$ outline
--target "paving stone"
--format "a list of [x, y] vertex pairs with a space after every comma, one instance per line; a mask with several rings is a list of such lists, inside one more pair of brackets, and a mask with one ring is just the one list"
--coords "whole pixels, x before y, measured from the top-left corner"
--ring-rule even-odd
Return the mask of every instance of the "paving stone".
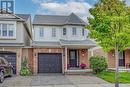
[[79, 84], [75, 87], [102, 87], [98, 84]]
[[55, 85], [52, 87], [77, 87], [74, 85]]
[[[18, 76], [14, 76], [10, 78], [6, 78], [4, 82], [1, 85], [0, 83], [0, 87], [114, 87], [114, 84], [111, 84], [101, 79], [94, 76], [84, 75], [58, 75], [52, 74], [50, 75], [42, 75], [30, 76], [26, 77]], [[120, 87], [130, 87], [130, 84], [120, 84]]]

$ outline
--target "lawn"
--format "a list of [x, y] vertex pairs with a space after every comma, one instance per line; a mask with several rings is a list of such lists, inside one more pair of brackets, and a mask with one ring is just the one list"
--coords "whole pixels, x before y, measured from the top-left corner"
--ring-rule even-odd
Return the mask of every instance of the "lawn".
[[[109, 71], [105, 72], [103, 72], [99, 74], [97, 74], [97, 77], [101, 78], [109, 82], [114, 83], [115, 81], [115, 72]], [[120, 77], [119, 82], [122, 83], [130, 83], [130, 72], [120, 72], [119, 75]]]

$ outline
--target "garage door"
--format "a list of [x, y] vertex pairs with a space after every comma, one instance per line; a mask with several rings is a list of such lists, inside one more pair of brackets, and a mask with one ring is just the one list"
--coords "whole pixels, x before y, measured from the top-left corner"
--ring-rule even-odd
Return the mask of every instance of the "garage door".
[[13, 73], [14, 72], [15, 75], [16, 73], [16, 53], [0, 53], [0, 57], [4, 57], [8, 62], [11, 62], [12, 66], [13, 64], [14, 69]]
[[48, 53], [50, 54], [38, 54], [38, 73], [61, 73], [62, 71], [62, 58], [61, 54], [52, 54]]

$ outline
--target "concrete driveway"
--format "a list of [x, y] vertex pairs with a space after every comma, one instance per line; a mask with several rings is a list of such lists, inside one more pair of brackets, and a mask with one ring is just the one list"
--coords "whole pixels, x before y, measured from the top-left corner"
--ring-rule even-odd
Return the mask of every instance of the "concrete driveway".
[[[10, 78], [6, 78], [4, 82], [5, 83], [0, 84], [0, 87], [113, 87], [115, 86], [107, 82], [92, 75], [69, 75], [53, 74], [45, 74], [47, 75], [43, 74], [45, 75], [28, 76], [30, 77], [15, 76]], [[120, 87], [130, 87], [130, 85], [123, 85]]]

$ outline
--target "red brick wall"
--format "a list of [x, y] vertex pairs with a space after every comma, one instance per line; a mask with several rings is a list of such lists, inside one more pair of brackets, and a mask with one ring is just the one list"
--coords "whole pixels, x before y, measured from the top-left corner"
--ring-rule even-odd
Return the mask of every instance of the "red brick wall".
[[29, 64], [29, 66], [33, 72], [33, 50], [34, 49], [30, 48], [29, 47], [28, 52]]
[[125, 64], [130, 63], [130, 49], [127, 49], [125, 52]]
[[87, 65], [87, 69], [89, 66], [89, 62], [88, 55], [88, 51], [89, 50], [85, 49], [85, 53], [82, 53], [82, 49], [79, 49], [79, 62], [80, 64], [83, 63]]
[[114, 68], [115, 66], [115, 54], [114, 53], [116, 52], [112, 51], [108, 53], [108, 67], [110, 68]]
[[93, 50], [93, 55], [96, 56], [102, 56], [106, 57], [106, 52], [103, 52], [105, 51], [101, 48], [100, 48]]

